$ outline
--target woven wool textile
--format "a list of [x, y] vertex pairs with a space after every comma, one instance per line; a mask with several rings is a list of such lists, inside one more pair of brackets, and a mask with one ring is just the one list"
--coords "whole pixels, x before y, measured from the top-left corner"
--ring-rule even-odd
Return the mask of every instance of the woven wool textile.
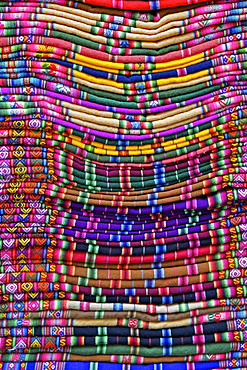
[[0, 370], [247, 370], [247, 2], [226, 0], [23, 0], [0, 0]]

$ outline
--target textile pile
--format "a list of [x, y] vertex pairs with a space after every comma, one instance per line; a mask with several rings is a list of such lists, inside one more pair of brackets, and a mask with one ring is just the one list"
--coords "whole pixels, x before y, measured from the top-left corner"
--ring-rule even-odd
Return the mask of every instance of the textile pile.
[[247, 286], [247, 203], [247, 103], [247, 40], [247, 1], [228, 1], [142, 0], [90, 0], [86, 2], [65, 0], [39, 1], [6, 1], [0, 2], [0, 52], [1, 56], [0, 99], [0, 218], [1, 225], [0, 308], [0, 368], [4, 370], [68, 370], [73, 369], [106, 370], [154, 370], [247, 369]]

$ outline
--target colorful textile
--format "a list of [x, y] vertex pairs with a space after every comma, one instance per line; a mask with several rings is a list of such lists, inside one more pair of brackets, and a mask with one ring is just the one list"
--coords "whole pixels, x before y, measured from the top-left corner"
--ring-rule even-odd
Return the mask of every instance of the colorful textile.
[[0, 1], [0, 368], [4, 370], [172, 370], [210, 370], [247, 369], [247, 72], [247, 1], [155, 0], [88, 1], [52, 0]]

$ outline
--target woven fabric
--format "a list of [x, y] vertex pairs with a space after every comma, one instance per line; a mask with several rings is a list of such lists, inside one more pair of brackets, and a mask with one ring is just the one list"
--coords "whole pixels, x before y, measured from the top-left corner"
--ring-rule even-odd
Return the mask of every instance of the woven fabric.
[[247, 146], [247, 35], [246, 31], [247, 1], [153, 0], [96, 0], [78, 1], [62, 0], [40, 1], [36, 0], [10, 1], [0, 1], [0, 314], [0, 369], [5, 370], [213, 370], [247, 369]]

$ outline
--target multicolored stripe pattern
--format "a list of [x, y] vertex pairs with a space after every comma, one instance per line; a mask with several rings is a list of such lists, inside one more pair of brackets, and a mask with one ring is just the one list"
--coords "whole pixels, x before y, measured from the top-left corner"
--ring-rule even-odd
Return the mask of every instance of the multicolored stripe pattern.
[[89, 0], [85, 1], [55, 0], [0, 1], [0, 370], [213, 370], [247, 369], [247, 56], [247, 1], [155, 0]]

